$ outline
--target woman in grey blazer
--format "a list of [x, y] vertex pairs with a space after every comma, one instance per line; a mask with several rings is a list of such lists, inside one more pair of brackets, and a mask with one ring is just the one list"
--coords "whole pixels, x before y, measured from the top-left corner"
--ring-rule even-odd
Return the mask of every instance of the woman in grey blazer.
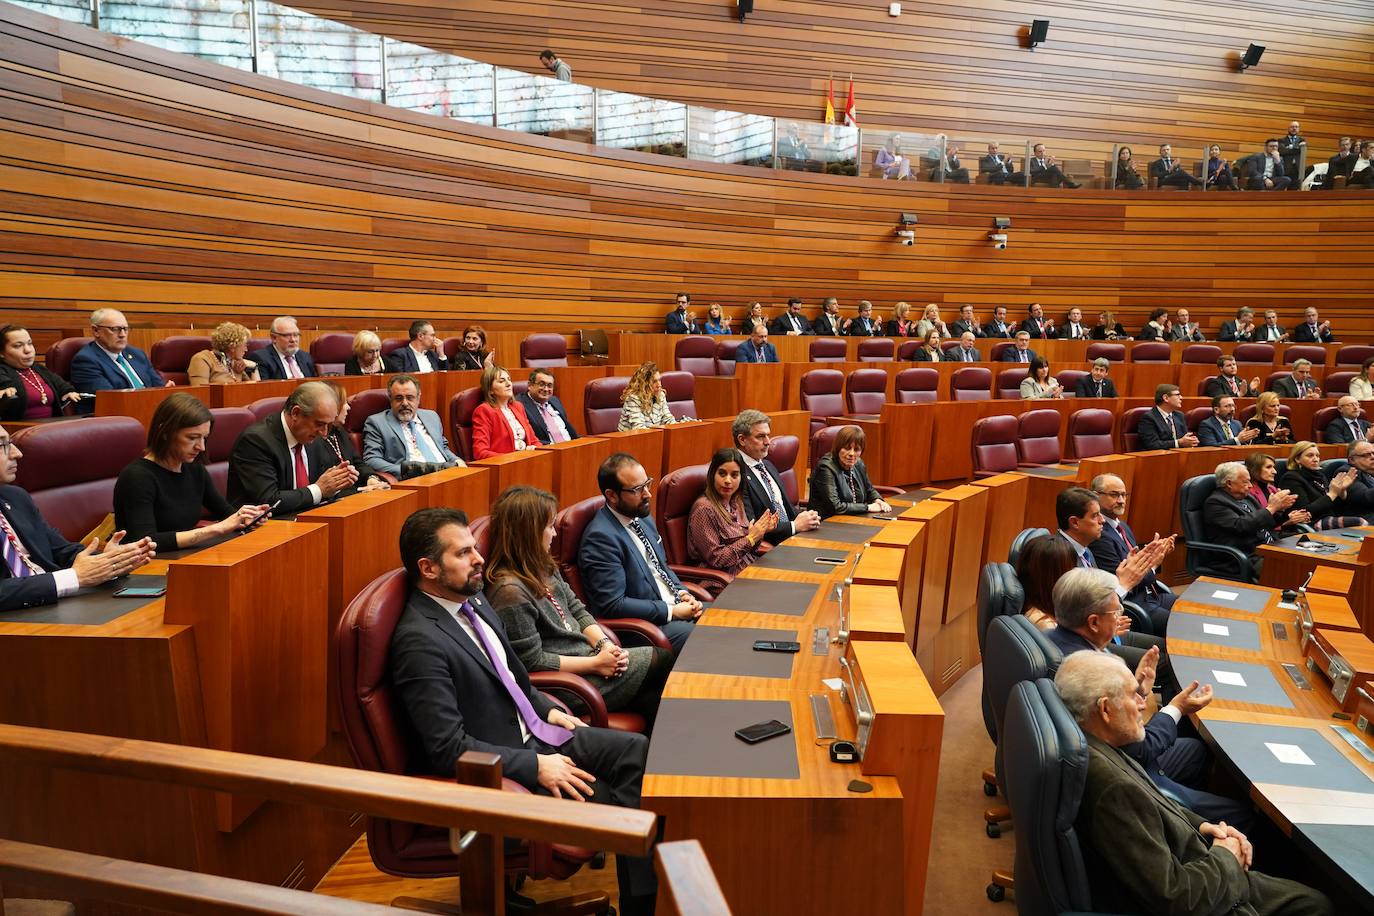
[[841, 514], [890, 513], [891, 507], [881, 497], [869, 478], [861, 457], [866, 444], [866, 437], [860, 426], [844, 426], [837, 435], [832, 450], [821, 458], [810, 478], [810, 506], [823, 518]]
[[1054, 377], [1050, 375], [1050, 368], [1047, 360], [1040, 356], [1036, 356], [1030, 363], [1028, 376], [1020, 383], [1020, 394], [1023, 399], [1061, 398], [1063, 394], [1062, 388]]

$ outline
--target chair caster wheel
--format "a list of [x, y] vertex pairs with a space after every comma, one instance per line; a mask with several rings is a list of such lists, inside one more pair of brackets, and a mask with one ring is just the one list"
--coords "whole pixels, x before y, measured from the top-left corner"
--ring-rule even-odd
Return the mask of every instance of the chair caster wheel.
[[995, 884], [989, 884], [986, 888], [986, 893], [989, 900], [993, 902], [1000, 902], [1005, 899], [1006, 891], [1002, 886]]
[[998, 789], [996, 785], [990, 783], [984, 782], [983, 789], [985, 796], [994, 797], [997, 795]]
[[605, 852], [597, 852], [588, 863], [588, 867], [593, 870], [601, 870], [605, 868], [607, 859]]
[[996, 823], [986, 823], [986, 833], [989, 838], [998, 839], [1001, 835], [1001, 827]]

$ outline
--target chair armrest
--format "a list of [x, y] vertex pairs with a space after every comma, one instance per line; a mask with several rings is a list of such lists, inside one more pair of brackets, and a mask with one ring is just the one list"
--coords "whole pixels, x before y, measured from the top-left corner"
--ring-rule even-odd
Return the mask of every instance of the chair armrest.
[[597, 727], [607, 727], [607, 712], [603, 697], [587, 680], [579, 675], [561, 671], [539, 671], [529, 673], [531, 685], [545, 694], [562, 694], [576, 697], [586, 706], [590, 714], [590, 724]]
[[1149, 615], [1138, 604], [1128, 601], [1122, 601], [1123, 613], [1131, 619], [1131, 631], [1147, 635], [1155, 635]]
[[707, 603], [713, 600], [714, 596], [702, 586], [694, 582], [688, 581], [683, 583], [684, 589], [702, 602]]
[[875, 488], [880, 495], [891, 496], [900, 496], [906, 492], [905, 489], [898, 487], [883, 486], [875, 485]]
[[1188, 542], [1186, 546], [1187, 550], [1211, 554], [1225, 558], [1235, 565], [1238, 576], [1237, 581], [1253, 582], [1252, 573], [1249, 557], [1237, 549], [1229, 546], [1203, 542]]
[[619, 645], [621, 634], [635, 634], [644, 643], [671, 652], [671, 644], [658, 626], [650, 621], [637, 618], [609, 618], [596, 621]]
[[689, 580], [699, 583], [713, 583], [718, 585], [722, 588], [729, 585], [733, 580], [733, 575], [713, 569], [691, 565], [670, 563], [669, 567], [680, 579]]
[[398, 482], [399, 478], [389, 472], [383, 471], [374, 471], [371, 475], [383, 479], [389, 484], [394, 486]]

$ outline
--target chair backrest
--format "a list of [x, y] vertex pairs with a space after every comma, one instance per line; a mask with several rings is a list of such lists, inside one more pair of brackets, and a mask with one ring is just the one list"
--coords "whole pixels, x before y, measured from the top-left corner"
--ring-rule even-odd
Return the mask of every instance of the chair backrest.
[[257, 419], [248, 409], [241, 407], [209, 408], [213, 419], [210, 435], [206, 442], [206, 455], [207, 469], [215, 486], [222, 496], [227, 492], [228, 459], [240, 434]]
[[665, 554], [670, 564], [688, 564], [692, 562], [689, 557], [690, 515], [695, 501], [705, 493], [708, 465], [703, 464], [684, 467], [667, 473], [659, 483], [655, 501], [656, 505], [655, 521], [664, 545]]
[[349, 397], [348, 402], [349, 408], [345, 426], [357, 450], [361, 455], [365, 422], [370, 416], [389, 410], [390, 404], [388, 390], [384, 388], [363, 390]]
[[1196, 433], [1201, 423], [1208, 417], [1212, 415], [1212, 407], [1198, 407], [1190, 409], [1185, 412], [1185, 421], [1189, 431]]
[[818, 369], [805, 372], [800, 379], [799, 388], [801, 409], [810, 411], [813, 431], [825, 425], [827, 417], [844, 415], [845, 411], [845, 401], [842, 393], [845, 385], [845, 377], [842, 371], [830, 369]]
[[722, 340], [717, 342], [716, 349], [717, 375], [730, 377], [735, 375], [736, 352], [741, 342], [737, 340]]
[[1214, 474], [1206, 474], [1190, 478], [1184, 482], [1180, 489], [1180, 519], [1186, 541], [1206, 542], [1202, 512], [1205, 501], [1217, 487]]
[[1077, 459], [1081, 459], [1113, 454], [1116, 448], [1112, 436], [1114, 416], [1111, 411], [1099, 408], [1077, 410], [1070, 415], [1067, 436], [1067, 444], [1070, 456]]
[[840, 430], [845, 428], [841, 425], [822, 426], [812, 433], [809, 460], [810, 470], [814, 470], [821, 457], [831, 452], [834, 442]]
[[[923, 341], [917, 340], [905, 340], [898, 346], [896, 356], [897, 361], [911, 361], [917, 351], [923, 347]], [[958, 346], [958, 341], [947, 341], [942, 344], [942, 351], [946, 349], [952, 344]]]
[[1064, 397], [1076, 397], [1076, 386], [1081, 379], [1090, 375], [1088, 371], [1073, 369], [1064, 369], [1054, 375], [1060, 385]]
[[846, 341], [840, 338], [826, 337], [820, 337], [812, 340], [809, 344], [809, 362], [841, 362], [845, 360], [846, 354]]
[[1320, 443], [1325, 443], [1325, 429], [1339, 414], [1339, 408], [1332, 406], [1318, 409], [1313, 414], [1312, 423], [1313, 441]]
[[974, 472], [977, 477], [991, 476], [1016, 469], [1018, 465], [1015, 441], [1018, 427], [1018, 417], [1007, 415], [979, 418], [974, 424], [971, 444]]
[[694, 336], [679, 337], [674, 346], [674, 364], [676, 370], [690, 373], [696, 376], [717, 376], [716, 354], [717, 343], [711, 336]]
[[1146, 407], [1135, 407], [1124, 411], [1121, 416], [1121, 437], [1122, 443], [1121, 452], [1135, 452], [1138, 446], [1138, 427], [1143, 416], [1154, 408]]
[[609, 354], [609, 339], [605, 330], [601, 328], [594, 329], [579, 329], [577, 333], [579, 338], [579, 352], [585, 357], [591, 357], [599, 359], [607, 359]]
[[64, 379], [70, 381], [70, 364], [75, 355], [79, 350], [90, 342], [90, 338], [77, 337], [60, 339], [49, 347], [45, 356], [45, 364], [48, 369]]
[[991, 400], [992, 372], [987, 367], [965, 366], [955, 370], [951, 376], [951, 395], [953, 401], [974, 400]]
[[29, 493], [46, 520], [69, 540], [80, 540], [95, 529], [113, 509], [112, 495], [116, 479], [124, 467], [141, 456], [147, 440], [142, 425], [134, 418], [112, 416], [79, 419], [18, 429], [11, 439], [24, 455], [19, 463], [15, 483]]
[[1062, 660], [1062, 652], [1024, 615], [1018, 613], [998, 617], [989, 621], [983, 654], [985, 691], [994, 714], [994, 741], [1004, 725], [1006, 706], [1011, 691], [1018, 683], [1053, 677]]
[[1292, 370], [1281, 370], [1270, 373], [1265, 380], [1263, 384], [1263, 390], [1272, 391], [1276, 382], [1281, 379], [1292, 377]]
[[1366, 345], [1346, 345], [1341, 347], [1336, 351], [1336, 366], [1362, 366], [1364, 360], [1374, 356], [1374, 346]]
[[859, 361], [894, 361], [895, 347], [892, 339], [882, 338], [871, 338], [859, 342], [857, 356]]
[[382, 340], [381, 345], [381, 354], [384, 358], [394, 352], [409, 344], [409, 339], [405, 338], [387, 338]]
[[623, 375], [591, 379], [584, 388], [584, 412], [586, 423], [586, 434], [595, 435], [615, 432], [618, 427], [622, 411], [622, 395], [630, 379]]
[[450, 442], [457, 454], [466, 461], [473, 460], [472, 431], [472, 420], [475, 409], [482, 401], [482, 392], [478, 386], [460, 391], [450, 398], [448, 410]]
[[846, 401], [849, 413], [876, 415], [881, 413], [882, 407], [886, 402], [886, 388], [888, 380], [888, 373], [880, 369], [857, 369], [850, 373], [845, 384]]
[[1029, 368], [1025, 365], [1004, 369], [998, 371], [996, 385], [996, 395], [998, 399], [1021, 400], [1020, 385], [1029, 375]]
[[1094, 342], [1087, 346], [1085, 355], [1086, 361], [1090, 362], [1098, 358], [1104, 358], [1114, 362], [1124, 361], [1126, 356], [1126, 348], [1124, 344], [1099, 342]]
[[247, 409], [253, 413], [256, 419], [260, 420], [268, 416], [279, 413], [283, 410], [287, 397], [283, 396], [273, 396], [258, 399], [248, 404]]
[[1171, 347], [1167, 342], [1159, 341], [1135, 342], [1131, 349], [1131, 362], [1169, 362], [1171, 358]]
[[579, 597], [585, 602], [586, 596], [578, 562], [578, 550], [583, 532], [593, 517], [605, 504], [604, 496], [598, 495], [580, 501], [560, 511], [555, 520], [555, 536], [552, 551], [564, 579]]
[[483, 515], [470, 520], [469, 529], [475, 541], [475, 547], [479, 554], [485, 558], [489, 555], [490, 535], [490, 515]]
[[1349, 468], [1349, 461], [1345, 458], [1333, 458], [1322, 461], [1320, 466], [1323, 474], [1329, 479], [1335, 475], [1343, 472]]
[[187, 371], [191, 357], [196, 353], [211, 348], [211, 338], [202, 336], [175, 335], [160, 339], [154, 342], [149, 353], [149, 359], [154, 368], [166, 379], [181, 384], [185, 384], [189, 381]]
[[1306, 359], [1317, 367], [1325, 366], [1326, 354], [1326, 349], [1319, 345], [1294, 345], [1286, 348], [1282, 354], [1284, 363], [1290, 365], [1299, 359]]
[[1022, 529], [1013, 539], [1009, 548], [1007, 562], [1014, 568], [1018, 565], [1019, 555], [1025, 544], [1038, 537], [1050, 534], [1048, 529], [1040, 527]]
[[933, 368], [920, 367], [903, 370], [896, 375], [895, 384], [897, 403], [914, 403], [935, 402], [938, 398], [939, 371]]
[[[1012, 566], [1007, 563], [986, 563], [980, 572], [976, 602], [978, 635], [980, 657], [986, 658], [985, 648], [988, 625], [994, 618], [1006, 615], [1022, 614], [1024, 602], [1024, 592]], [[985, 726], [991, 739], [996, 742], [996, 720], [989, 700], [985, 679], [982, 694], [982, 703]]]
[[1334, 371], [1326, 374], [1323, 380], [1323, 390], [1326, 397], [1338, 397], [1348, 394], [1351, 382], [1359, 373], [1353, 371]]
[[247, 357], [251, 359], [251, 354], [259, 350], [261, 350], [271, 345], [271, 341], [270, 337], [264, 338], [253, 337], [249, 339], [246, 350]]
[[785, 497], [791, 505], [796, 505], [799, 501], [799, 485], [795, 467], [800, 448], [800, 438], [792, 435], [783, 435], [772, 438], [768, 452], [768, 460], [777, 468]]
[[1007, 350], [1014, 349], [1016, 345], [1013, 340], [1005, 340], [993, 344], [989, 353], [989, 361], [995, 362], [999, 362], [1003, 359], [1003, 355]]
[[1029, 410], [1019, 416], [1017, 447], [1019, 464], [1023, 466], [1057, 464], [1062, 457], [1059, 439], [1061, 416], [1058, 411], [1051, 409]]
[[692, 373], [684, 371], [669, 371], [661, 373], [661, 383], [665, 393], [668, 408], [676, 419], [696, 418], [698, 413], [694, 398], [695, 388], [695, 377]]
[[1263, 343], [1241, 343], [1236, 345], [1232, 353], [1238, 363], [1250, 362], [1269, 363], [1273, 362], [1275, 350], [1273, 344]]
[[1017, 761], [1017, 766], [1007, 768], [1004, 790], [1016, 824], [1015, 883], [1018, 912], [1038, 914], [1092, 910], [1091, 892], [1075, 823], [1084, 792], [1088, 762], [1088, 746], [1082, 732], [1062, 703], [1051, 681], [1045, 680], [1018, 683], [1008, 696], [1000, 742], [1007, 759]]
[[567, 352], [567, 342], [563, 335], [555, 333], [536, 333], [524, 337], [520, 344], [520, 357], [522, 365], [528, 368], [568, 367]]
[[1208, 375], [1200, 380], [1197, 389], [1197, 396], [1206, 396], [1207, 387], [1213, 379], [1218, 377], [1215, 375]]
[[323, 333], [309, 345], [309, 354], [316, 365], [317, 371], [323, 374], [343, 374], [345, 362], [353, 355], [352, 350], [354, 335], [337, 332]]
[[1216, 360], [1222, 355], [1221, 348], [1210, 344], [1195, 344], [1184, 347], [1181, 356], [1181, 362], [1189, 364], [1208, 364], [1215, 365]]

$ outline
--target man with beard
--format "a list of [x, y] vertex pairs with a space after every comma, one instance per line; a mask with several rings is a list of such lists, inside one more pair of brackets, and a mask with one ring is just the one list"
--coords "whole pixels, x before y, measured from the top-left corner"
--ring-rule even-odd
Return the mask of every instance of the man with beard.
[[387, 388], [391, 409], [372, 415], [364, 423], [364, 459], [371, 471], [389, 473], [399, 478], [416, 475], [404, 473], [406, 465], [423, 465], [432, 470], [439, 466], [463, 466], [462, 460], [450, 450], [443, 433], [442, 421], [436, 412], [419, 408], [420, 383], [414, 376], [403, 374], [390, 378]]

